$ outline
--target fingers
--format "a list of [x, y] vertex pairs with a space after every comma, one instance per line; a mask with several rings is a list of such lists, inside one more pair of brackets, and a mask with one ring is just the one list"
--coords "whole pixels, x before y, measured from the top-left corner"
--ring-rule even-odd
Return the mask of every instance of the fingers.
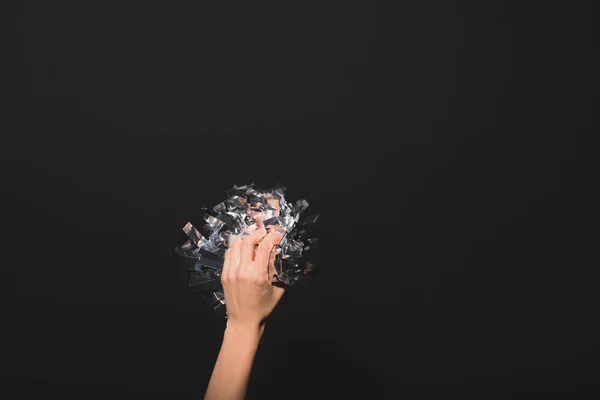
[[229, 248], [226, 253], [226, 257], [228, 253], [229, 255], [227, 275], [225, 275], [225, 271], [223, 272], [223, 276], [226, 280], [231, 279], [229, 280], [233, 280], [238, 271], [241, 257], [242, 239], [238, 238], [232, 242]]
[[275, 258], [275, 247], [282, 239], [285, 229], [277, 226], [269, 226], [269, 234], [265, 228], [263, 222], [264, 217], [260, 216], [256, 220], [256, 224], [246, 230], [247, 236], [230, 241], [229, 249], [226, 252], [223, 267], [222, 282], [226, 284], [239, 278], [255, 276], [254, 277], [262, 281], [270, 274], [278, 273], [274, 266]]
[[277, 273], [275, 268], [275, 264], [276, 256], [280, 250], [277, 246], [274, 246], [269, 254], [269, 258], [267, 270], [267, 279], [271, 282], [273, 278]]
[[231, 234], [227, 239], [227, 249], [224, 256], [224, 261], [222, 271], [222, 282], [226, 281], [229, 275], [230, 268], [231, 262], [231, 252], [232, 254], [231, 248], [233, 244], [236, 240], [240, 238], [240, 236], [238, 235]]
[[[261, 226], [263, 231], [264, 231], [264, 227], [262, 223], [262, 219], [259, 217], [254, 225], [245, 230], [241, 235], [231, 235], [228, 241], [229, 247], [225, 254], [222, 276], [222, 282], [225, 283], [235, 280], [240, 271], [241, 266], [249, 263], [246, 260], [248, 256], [243, 256], [244, 251], [247, 251], [246, 247], [249, 247], [251, 243], [258, 241], [266, 232], [261, 232]], [[252, 263], [251, 254], [250, 256], [250, 264]], [[252, 252], [254, 249], [252, 246]], [[247, 236], [242, 235], [247, 234]]]
[[282, 237], [281, 233], [277, 230], [273, 230], [265, 236], [261, 242], [256, 250], [255, 262], [254, 262], [256, 273], [262, 276], [269, 271], [269, 264], [271, 257], [275, 257], [275, 251], [274, 247], [280, 242]]
[[229, 248], [228, 248], [225, 253], [224, 257], [224, 261], [221, 276], [222, 274], [222, 280], [228, 276], [229, 272], [230, 260], [230, 256], [231, 252]]
[[251, 267], [252, 262], [253, 262], [256, 245], [267, 233], [264, 226], [263, 221], [263, 217], [261, 216], [256, 219], [256, 226], [251, 233], [247, 236], [243, 238], [241, 246], [241, 255], [240, 264], [242, 268]]

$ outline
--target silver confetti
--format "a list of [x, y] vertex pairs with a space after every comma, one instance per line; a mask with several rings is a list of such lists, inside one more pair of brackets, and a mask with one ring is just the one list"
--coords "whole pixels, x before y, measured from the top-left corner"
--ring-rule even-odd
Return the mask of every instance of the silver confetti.
[[235, 238], [246, 236], [245, 230], [254, 224], [258, 216], [264, 217], [264, 226], [273, 225], [284, 232], [276, 253], [275, 265], [276, 273], [272, 280], [291, 288], [303, 275], [315, 274], [318, 270], [312, 261], [307, 260], [307, 253], [317, 247], [317, 239], [311, 236], [312, 227], [318, 218], [318, 214], [302, 219], [301, 215], [310, 204], [303, 198], [290, 205], [285, 199], [285, 187], [281, 186], [266, 190], [261, 190], [254, 184], [240, 186], [235, 185], [226, 191], [227, 199], [213, 207], [212, 210], [205, 209], [197, 228], [190, 221], [182, 228], [187, 239], [174, 250], [183, 257], [195, 259], [193, 266], [187, 267], [191, 272], [189, 285], [196, 294], [204, 298], [214, 310], [226, 317], [224, 296], [220, 279], [225, 252]]

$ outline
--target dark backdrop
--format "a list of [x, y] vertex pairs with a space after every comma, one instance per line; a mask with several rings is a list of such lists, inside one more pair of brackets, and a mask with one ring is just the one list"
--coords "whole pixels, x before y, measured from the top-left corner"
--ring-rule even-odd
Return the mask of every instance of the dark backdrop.
[[591, 8], [555, 2], [390, 2], [389, 7], [369, 1], [283, 2], [34, 1], [10, 2], [3, 13], [3, 94], [4, 98], [1, 156], [2, 200], [2, 387], [29, 395], [78, 393], [127, 397], [127, 392], [179, 392], [190, 398], [202, 396], [219, 348], [223, 325], [200, 299], [191, 294], [174, 248], [180, 228], [203, 207], [222, 201], [229, 186], [253, 182], [265, 188], [279, 181], [288, 187], [288, 199], [306, 198], [312, 211], [320, 213], [321, 274], [288, 293], [274, 314], [259, 350], [250, 389], [251, 398], [331, 398], [348, 394], [370, 398], [396, 398], [414, 390], [402, 383], [487, 383], [494, 392], [506, 384], [538, 390], [574, 390], [578, 384], [591, 383], [598, 372], [595, 361], [595, 313], [592, 280], [594, 240], [583, 233], [592, 199], [583, 192], [595, 184], [587, 156], [592, 148], [577, 145], [576, 137], [591, 132], [593, 54]]

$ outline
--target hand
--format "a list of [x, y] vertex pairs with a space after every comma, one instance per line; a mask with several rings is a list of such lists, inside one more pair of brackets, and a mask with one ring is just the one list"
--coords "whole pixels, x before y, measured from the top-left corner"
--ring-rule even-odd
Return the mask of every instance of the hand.
[[256, 225], [248, 229], [249, 235], [234, 240], [225, 254], [224, 262], [221, 280], [223, 285], [228, 318], [228, 327], [257, 328], [261, 328], [283, 295], [285, 289], [271, 284], [271, 278], [275, 273], [274, 263], [277, 245], [282, 237], [281, 233], [276, 229], [269, 227], [270, 233], [265, 229], [262, 217], [257, 217]]
[[274, 261], [277, 248], [282, 236], [279, 232], [280, 227], [268, 227], [270, 233], [265, 229], [262, 216], [257, 216], [255, 225], [247, 230], [250, 234], [243, 238], [234, 238], [226, 252], [221, 279], [223, 286], [228, 317], [228, 321], [220, 351], [205, 396], [206, 400], [226, 399], [231, 400], [244, 400], [253, 361], [263, 332], [265, 321], [281, 298], [285, 289], [271, 284], [270, 280], [275, 273]]

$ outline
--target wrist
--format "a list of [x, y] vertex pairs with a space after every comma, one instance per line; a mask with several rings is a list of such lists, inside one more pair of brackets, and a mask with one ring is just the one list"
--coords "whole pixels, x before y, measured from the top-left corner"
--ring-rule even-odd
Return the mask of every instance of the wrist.
[[229, 336], [234, 336], [238, 338], [246, 338], [250, 339], [255, 338], [260, 339], [264, 331], [264, 324], [257, 323], [239, 322], [228, 320], [226, 325], [225, 334]]

